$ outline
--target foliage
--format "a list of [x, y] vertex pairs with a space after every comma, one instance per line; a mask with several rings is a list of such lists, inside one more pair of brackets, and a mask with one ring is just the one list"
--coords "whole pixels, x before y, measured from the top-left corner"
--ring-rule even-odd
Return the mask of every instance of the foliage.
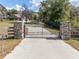
[[39, 11], [40, 18], [38, 18], [42, 20], [40, 21], [42, 21], [46, 24], [51, 26], [52, 27], [59, 28], [60, 23], [61, 21], [65, 21], [69, 19], [70, 15], [70, 8], [71, 10], [70, 4], [68, 0], [55, 0], [57, 1], [53, 0], [45, 0], [47, 1], [43, 1], [41, 4], [40, 11], [39, 9], [40, 13]]
[[15, 20], [13, 19], [17, 16], [14, 15], [18, 13], [19, 12], [15, 9], [10, 9], [12, 10], [7, 10], [7, 15], [8, 17], [7, 18], [11, 20]]
[[22, 6], [23, 8], [22, 13], [22, 17], [26, 17], [27, 19], [31, 19], [32, 17], [32, 10], [29, 10], [26, 4], [24, 4]]
[[32, 20], [34, 20], [38, 21], [38, 17], [39, 17], [37, 12], [33, 12], [32, 15]]
[[72, 27], [77, 28], [79, 28], [79, 19], [77, 20], [73, 20], [72, 25]]
[[7, 14], [10, 15], [17, 14], [18, 13], [17, 10], [13, 9], [9, 10], [7, 10]]
[[79, 28], [79, 7], [72, 6], [71, 13], [71, 19], [72, 27], [74, 27]]
[[5, 14], [6, 10], [7, 11], [5, 7], [4, 6], [0, 4], [0, 12], [3, 14]]
[[7, 12], [6, 8], [2, 5], [0, 3], [0, 21], [4, 21], [3, 20], [2, 18], [6, 18], [5, 15], [6, 17], [6, 12]]

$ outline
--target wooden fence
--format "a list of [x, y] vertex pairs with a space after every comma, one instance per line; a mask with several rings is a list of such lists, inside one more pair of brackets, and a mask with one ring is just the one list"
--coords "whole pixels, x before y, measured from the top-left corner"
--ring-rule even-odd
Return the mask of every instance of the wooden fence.
[[73, 28], [71, 31], [71, 37], [78, 37], [79, 39], [79, 28]]

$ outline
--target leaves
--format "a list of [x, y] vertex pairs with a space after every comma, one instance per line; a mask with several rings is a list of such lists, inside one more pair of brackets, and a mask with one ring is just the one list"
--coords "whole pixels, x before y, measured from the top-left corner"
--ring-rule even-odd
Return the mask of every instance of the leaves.
[[54, 25], [59, 27], [61, 21], [65, 21], [69, 19], [70, 15], [70, 11], [71, 9], [70, 4], [68, 0], [45, 0], [47, 1], [43, 1], [40, 8], [39, 13], [41, 14], [39, 14], [44, 23], [49, 24], [51, 24], [53, 26]]

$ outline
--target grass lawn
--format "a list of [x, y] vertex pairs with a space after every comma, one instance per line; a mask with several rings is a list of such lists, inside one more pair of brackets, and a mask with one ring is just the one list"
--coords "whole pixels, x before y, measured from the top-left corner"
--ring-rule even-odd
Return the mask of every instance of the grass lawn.
[[[6, 56], [6, 54], [10, 53], [14, 48], [14, 46], [15, 48], [17, 44], [18, 45], [21, 41], [21, 39], [10, 39], [6, 40], [2, 40], [4, 41], [0, 40], [0, 48], [1, 46], [0, 51], [0, 59], [3, 59], [4, 56]], [[3, 45], [3, 49], [2, 47]], [[4, 46], [5, 46], [5, 47], [4, 48]]]
[[79, 39], [72, 39], [68, 40], [63, 40], [74, 48], [78, 50], [79, 52]]

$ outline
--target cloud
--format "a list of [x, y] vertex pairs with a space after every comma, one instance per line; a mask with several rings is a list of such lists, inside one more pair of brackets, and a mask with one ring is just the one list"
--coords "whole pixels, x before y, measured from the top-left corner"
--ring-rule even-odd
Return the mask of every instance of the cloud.
[[16, 5], [16, 10], [20, 11], [22, 8], [22, 6], [17, 4]]
[[13, 7], [6, 7], [7, 10], [15, 9]]
[[[44, 1], [42, 0], [29, 0], [29, 4], [28, 9], [36, 11], [40, 10], [39, 9], [39, 7], [41, 3], [40, 2]], [[18, 11], [22, 10], [23, 7], [21, 5], [17, 4], [14, 6], [14, 9], [18, 10]], [[8, 9], [13, 9], [13, 8], [5, 7]]]
[[44, 1], [42, 0], [30, 0], [30, 3], [33, 5], [29, 8], [32, 9], [34, 9], [36, 12], [38, 10], [41, 3], [40, 2]]
[[13, 7], [6, 7], [7, 10], [15, 9], [19, 11], [22, 10], [22, 6], [17, 4]]
[[74, 6], [79, 6], [79, 0], [70, 0], [71, 4], [76, 5]]

